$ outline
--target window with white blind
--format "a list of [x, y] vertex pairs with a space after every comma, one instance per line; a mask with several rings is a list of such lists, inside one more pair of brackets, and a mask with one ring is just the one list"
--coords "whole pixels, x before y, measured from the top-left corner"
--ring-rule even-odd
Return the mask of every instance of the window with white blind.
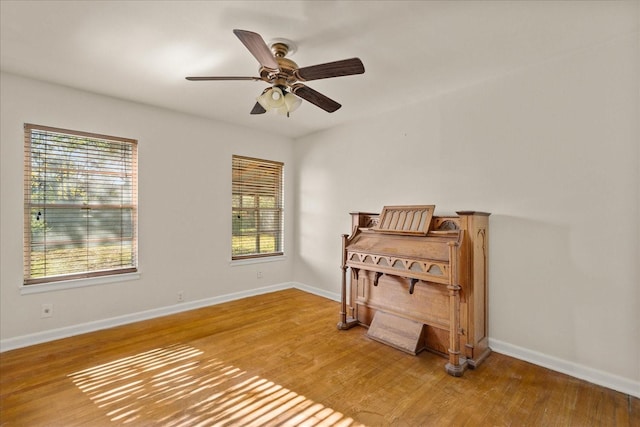
[[232, 159], [232, 260], [262, 257], [283, 255], [283, 163], [234, 155]]
[[24, 285], [137, 272], [137, 140], [66, 130], [29, 124], [25, 124], [24, 207]]

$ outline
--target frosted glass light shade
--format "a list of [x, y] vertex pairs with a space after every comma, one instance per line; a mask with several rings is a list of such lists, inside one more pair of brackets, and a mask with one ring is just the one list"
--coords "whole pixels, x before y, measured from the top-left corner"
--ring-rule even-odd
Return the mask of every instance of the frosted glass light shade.
[[289, 113], [298, 109], [302, 102], [302, 100], [293, 94], [282, 90], [278, 87], [272, 87], [264, 91], [256, 100], [266, 111], [276, 110], [279, 114], [289, 116]]
[[261, 94], [257, 99], [257, 102], [267, 111], [269, 111], [270, 107], [268, 103], [268, 100], [270, 89]]
[[284, 97], [284, 102], [286, 106], [286, 108], [288, 112], [292, 112], [296, 110], [301, 104], [301, 99], [291, 93], [287, 93]]
[[268, 98], [267, 96], [267, 101], [268, 105], [272, 108], [279, 108], [283, 106], [284, 102], [284, 97], [281, 89], [277, 87], [273, 87], [270, 91], [267, 92]]
[[275, 87], [270, 89], [269, 89], [257, 98], [258, 103], [266, 110], [269, 111], [270, 109], [279, 108], [284, 105], [284, 97], [281, 89]]

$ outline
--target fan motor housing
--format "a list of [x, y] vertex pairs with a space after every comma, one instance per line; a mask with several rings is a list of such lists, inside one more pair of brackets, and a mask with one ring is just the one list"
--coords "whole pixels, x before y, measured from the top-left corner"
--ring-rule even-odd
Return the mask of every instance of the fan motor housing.
[[262, 79], [268, 82], [287, 85], [295, 83], [297, 80], [294, 73], [298, 69], [298, 65], [293, 61], [287, 58], [279, 56], [275, 56], [279, 67], [279, 72], [274, 74], [273, 71], [265, 67], [260, 67], [259, 72]]

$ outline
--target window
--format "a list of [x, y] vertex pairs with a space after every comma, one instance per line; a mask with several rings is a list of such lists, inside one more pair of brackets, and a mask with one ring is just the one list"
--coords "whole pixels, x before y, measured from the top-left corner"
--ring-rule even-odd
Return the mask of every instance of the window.
[[232, 157], [232, 260], [260, 257], [283, 255], [283, 163], [239, 156]]
[[128, 139], [25, 124], [24, 231], [24, 285], [133, 272], [137, 271], [137, 141]]

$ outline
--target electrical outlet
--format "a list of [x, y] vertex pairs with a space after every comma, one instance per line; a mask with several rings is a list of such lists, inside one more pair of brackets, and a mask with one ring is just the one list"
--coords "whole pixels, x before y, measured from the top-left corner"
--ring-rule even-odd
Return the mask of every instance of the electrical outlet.
[[53, 316], [53, 304], [47, 303], [49, 304], [42, 304], [41, 309], [41, 318], [49, 318]]
[[184, 302], [184, 291], [179, 291], [177, 294], [177, 301], [180, 302]]
[[260, 271], [258, 271], [257, 274], [257, 278], [259, 279], [263, 278], [263, 273]]

